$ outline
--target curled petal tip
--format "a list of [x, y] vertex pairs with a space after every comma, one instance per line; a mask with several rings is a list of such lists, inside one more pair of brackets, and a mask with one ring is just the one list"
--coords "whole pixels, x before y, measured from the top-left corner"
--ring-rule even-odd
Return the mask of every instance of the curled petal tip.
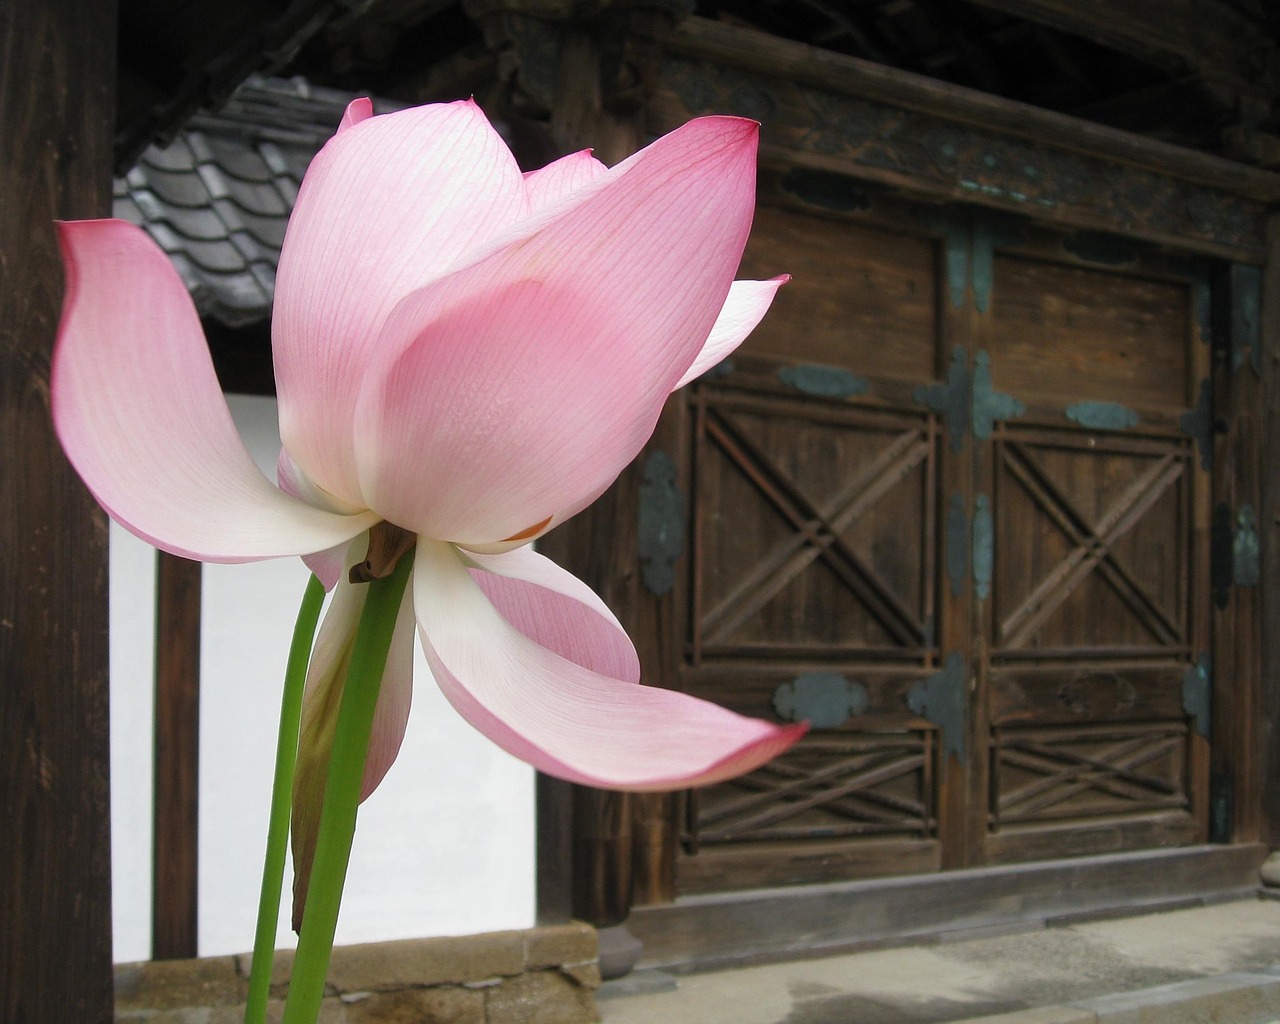
[[373, 108], [371, 99], [367, 97], [361, 97], [353, 100], [347, 106], [338, 129], [339, 134], [373, 115]]

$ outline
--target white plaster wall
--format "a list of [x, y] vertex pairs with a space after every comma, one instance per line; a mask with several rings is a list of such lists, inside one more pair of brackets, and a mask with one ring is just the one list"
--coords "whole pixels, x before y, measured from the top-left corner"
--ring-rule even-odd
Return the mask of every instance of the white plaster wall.
[[[529, 927], [534, 913], [534, 806], [532, 770], [497, 749], [460, 719], [436, 689], [419, 650], [412, 714], [400, 756], [380, 788], [362, 805], [337, 938], [340, 943]], [[204, 570], [202, 650], [199, 875], [199, 954], [211, 956], [251, 948], [264, 849], [281, 682], [293, 622], [308, 575], [300, 561], [291, 559], [242, 565], [207, 565]], [[113, 523], [111, 537], [111, 639], [112, 839], [115, 960], [143, 960], [150, 956], [150, 851], [154, 563], [153, 550]], [[230, 405], [251, 452], [273, 479], [278, 440], [273, 400], [231, 395]], [[294, 944], [287, 922], [291, 877], [286, 877], [278, 946]]]

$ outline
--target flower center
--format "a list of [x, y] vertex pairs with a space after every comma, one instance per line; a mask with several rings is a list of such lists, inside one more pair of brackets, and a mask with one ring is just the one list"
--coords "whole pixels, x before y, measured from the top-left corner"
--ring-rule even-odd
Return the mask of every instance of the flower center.
[[416, 541], [416, 534], [383, 520], [369, 530], [369, 541], [366, 559], [362, 562], [352, 566], [349, 572], [349, 582], [353, 584], [365, 583], [390, 576], [402, 556], [411, 549]]

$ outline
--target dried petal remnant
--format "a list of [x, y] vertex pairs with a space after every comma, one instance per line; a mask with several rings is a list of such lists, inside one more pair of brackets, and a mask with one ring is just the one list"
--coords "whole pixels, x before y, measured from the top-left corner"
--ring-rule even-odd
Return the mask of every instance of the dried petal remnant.
[[365, 583], [390, 576], [402, 556], [412, 548], [416, 540], [416, 535], [384, 520], [370, 530], [368, 552], [364, 561], [353, 566], [349, 573], [349, 582], [353, 584]]

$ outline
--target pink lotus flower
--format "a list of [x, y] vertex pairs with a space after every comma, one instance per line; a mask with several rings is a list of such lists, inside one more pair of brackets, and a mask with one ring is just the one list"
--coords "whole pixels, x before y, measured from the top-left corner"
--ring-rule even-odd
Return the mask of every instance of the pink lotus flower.
[[462, 716], [501, 747], [544, 772], [584, 784], [635, 790], [670, 789], [722, 780], [756, 767], [794, 742], [804, 727], [777, 728], [678, 693], [640, 686], [637, 655], [618, 622], [585, 585], [532, 550], [528, 543], [594, 501], [641, 450], [669, 394], [730, 352], [762, 317], [782, 281], [732, 282], [753, 216], [756, 125], [736, 118], [694, 120], [610, 170], [584, 151], [526, 175], [473, 102], [435, 105], [372, 118], [369, 101], [356, 101], [305, 177], [281, 255], [272, 330], [281, 433], [280, 487], [259, 473], [239, 439], [217, 384], [196, 311], [166, 256], [135, 227], [113, 220], [60, 225], [69, 286], [53, 366], [53, 415], [64, 450], [111, 517], [156, 547], [191, 558], [225, 563], [301, 554], [336, 594], [312, 656], [300, 767], [323, 724], [325, 697], [340, 679], [367, 588], [346, 577], [382, 575], [409, 544], [416, 544], [415, 574], [390, 648], [364, 780], [366, 796], [388, 770], [403, 737], [410, 703], [413, 619], [436, 681]]

